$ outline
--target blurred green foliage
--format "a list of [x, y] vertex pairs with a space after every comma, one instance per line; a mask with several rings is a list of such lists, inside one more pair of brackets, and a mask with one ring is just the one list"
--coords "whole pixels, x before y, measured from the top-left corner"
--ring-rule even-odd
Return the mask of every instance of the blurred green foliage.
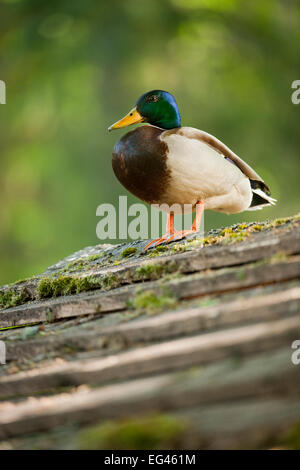
[[300, 139], [299, 126], [300, 107], [291, 103], [291, 82], [300, 78], [300, 5], [298, 1], [254, 0], [112, 0], [108, 1], [84, 0], [0, 0], [0, 79], [7, 83], [7, 105], [0, 105], [1, 138], [0, 143], [0, 284], [37, 273], [72, 251], [100, 242], [96, 237], [96, 207], [103, 202], [117, 203], [119, 195], [127, 193], [113, 175], [111, 167], [112, 147], [125, 130], [107, 134], [107, 127], [125, 114], [143, 92], [156, 88], [166, 89], [175, 95], [181, 112], [183, 125], [192, 125], [216, 135], [258, 171], [272, 188], [272, 195], [279, 199], [278, 206], [259, 212], [229, 216], [208, 212], [205, 220], [207, 228], [242, 221], [289, 215], [298, 212]]

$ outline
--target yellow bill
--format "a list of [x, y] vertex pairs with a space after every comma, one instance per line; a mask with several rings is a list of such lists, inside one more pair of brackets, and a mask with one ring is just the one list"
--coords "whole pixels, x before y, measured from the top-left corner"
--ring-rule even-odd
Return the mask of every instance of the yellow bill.
[[126, 116], [115, 123], [108, 128], [108, 131], [115, 129], [126, 127], [133, 124], [139, 123], [144, 121], [144, 119], [137, 110], [136, 108], [133, 108]]

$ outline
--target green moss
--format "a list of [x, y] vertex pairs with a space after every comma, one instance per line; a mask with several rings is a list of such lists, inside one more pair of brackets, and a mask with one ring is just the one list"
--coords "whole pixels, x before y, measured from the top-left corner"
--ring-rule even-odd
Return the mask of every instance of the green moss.
[[170, 252], [170, 247], [165, 245], [160, 245], [155, 248], [147, 252], [147, 256], [148, 258], [152, 258], [157, 257], [163, 254], [164, 253]]
[[255, 224], [252, 228], [245, 223], [242, 224], [232, 227], [225, 228], [215, 235], [207, 235], [206, 237], [193, 239], [188, 240], [186, 245], [183, 245], [183, 248], [178, 247], [178, 251], [184, 251], [190, 247], [196, 248], [202, 246], [206, 246], [210, 245], [219, 244], [225, 245], [243, 241], [249, 237], [251, 231], [260, 231], [265, 227], [262, 225]]
[[297, 424], [293, 426], [286, 432], [282, 442], [283, 446], [291, 450], [300, 450], [300, 423], [297, 423]]
[[62, 273], [72, 272], [76, 271], [81, 270], [88, 266], [90, 262], [96, 261], [97, 260], [103, 257], [103, 253], [98, 254], [92, 255], [86, 258], [82, 258], [75, 260], [71, 262], [64, 268], [55, 274]]
[[80, 278], [76, 280], [76, 293], [84, 292], [95, 289], [100, 288], [102, 285], [101, 279], [98, 278], [93, 276], [87, 276], [89, 277]]
[[191, 247], [195, 247], [196, 248], [200, 246], [203, 246], [204, 242], [203, 244], [204, 239], [202, 238], [193, 238], [195, 239], [190, 239], [187, 241], [189, 246]]
[[72, 272], [70, 271], [82, 269], [85, 265], [86, 264], [85, 260], [81, 259], [79, 259], [74, 261], [73, 261], [68, 264], [63, 270], [63, 272], [68, 272], [66, 271]]
[[272, 223], [273, 226], [278, 226], [283, 225], [291, 221], [291, 218], [279, 218], [275, 219]]
[[45, 298], [58, 297], [58, 296], [71, 294], [76, 292], [76, 284], [75, 279], [69, 276], [60, 276], [57, 278], [43, 278], [39, 283], [37, 289], [39, 298]]
[[101, 278], [93, 276], [89, 276], [78, 278], [70, 276], [60, 276], [56, 278], [43, 278], [39, 283], [37, 289], [38, 297], [42, 299], [75, 294], [88, 291], [102, 287], [106, 289], [118, 286], [120, 282], [115, 275], [108, 274]]
[[56, 278], [43, 278], [39, 283], [37, 289], [39, 299], [56, 297], [60, 296], [76, 294], [82, 292], [101, 287], [101, 281], [97, 278], [90, 276], [82, 278], [77, 278], [69, 276], [60, 276]]
[[245, 223], [241, 223], [243, 224], [239, 224], [237, 227], [238, 230], [243, 230], [248, 229], [248, 225]]
[[136, 253], [137, 252], [137, 248], [135, 247], [129, 247], [125, 249], [124, 249], [121, 254], [122, 259], [123, 258], [126, 258]]
[[245, 280], [247, 275], [246, 270], [243, 268], [239, 269], [236, 273], [236, 278], [241, 281]]
[[37, 287], [38, 297], [41, 298], [48, 298], [52, 296], [52, 288], [51, 279], [49, 278], [42, 278]]
[[110, 289], [118, 287], [121, 283], [121, 280], [115, 275], [111, 274], [107, 274], [101, 278], [101, 286], [106, 289]]
[[8, 308], [17, 306], [22, 304], [32, 299], [31, 298], [29, 294], [26, 290], [25, 288], [24, 288], [19, 291], [12, 289], [7, 290], [0, 292], [0, 308]]
[[83, 431], [79, 435], [78, 447], [82, 449], [107, 449], [130, 450], [147, 450], [180, 448], [180, 443], [187, 429], [187, 424], [180, 419], [174, 416], [166, 414], [162, 414], [144, 417], [129, 418], [113, 422], [111, 421], [92, 427]]
[[223, 229], [218, 236], [212, 237], [214, 236], [209, 236], [203, 239], [203, 245], [224, 244], [222, 245], [232, 244], [232, 243], [244, 241], [249, 235], [248, 231], [233, 231], [232, 227], [227, 229]]
[[136, 269], [136, 273], [138, 276], [138, 278], [147, 279], [157, 279], [164, 275], [172, 273], [177, 270], [177, 266], [175, 262], [171, 262], [173, 263], [168, 263], [164, 264], [160, 263], [151, 263], [145, 264], [137, 268]]
[[188, 248], [188, 247], [187, 243], [179, 243], [174, 245], [173, 245], [171, 249], [172, 253], [176, 253], [185, 252]]
[[156, 247], [153, 251], [154, 254], [155, 252], [159, 254], [164, 252], [169, 251], [169, 247], [162, 245], [160, 245]]
[[244, 241], [248, 236], [249, 238], [249, 233], [247, 232], [241, 232], [235, 233], [237, 232], [232, 232], [221, 241], [224, 244], [230, 244], [236, 242], [240, 242]]
[[37, 276], [33, 276], [33, 277], [21, 279], [12, 283], [11, 286], [17, 286], [26, 282], [28, 282], [38, 280], [38, 277]]
[[88, 257], [87, 259], [89, 262], [98, 260], [99, 259], [103, 257], [103, 253], [99, 253], [101, 254], [95, 254]]
[[283, 262], [287, 261], [289, 258], [286, 253], [282, 251], [278, 251], [278, 252], [271, 256], [267, 261], [268, 262], [272, 264], [272, 263]]
[[226, 228], [222, 230], [220, 234], [221, 236], [225, 236], [229, 234], [232, 234], [233, 231], [231, 227], [227, 228]]
[[264, 229], [264, 225], [262, 224], [256, 224], [251, 226], [250, 225], [249, 230], [253, 232], [253, 231], [256, 232], [262, 231]]
[[209, 245], [218, 243], [219, 240], [218, 237], [208, 236], [203, 239], [203, 245]]
[[143, 312], [150, 314], [158, 313], [164, 310], [174, 308], [177, 304], [177, 300], [174, 296], [167, 292], [163, 294], [157, 295], [154, 291], [150, 290], [148, 291], [144, 291], [137, 294], [133, 300], [129, 301], [129, 307], [137, 310]]
[[69, 276], [61, 276], [53, 279], [51, 284], [52, 288], [52, 296], [54, 297], [58, 297], [58, 296], [75, 294], [77, 289], [76, 284], [76, 279]]
[[161, 274], [166, 270], [165, 265], [159, 264], [146, 264], [136, 268], [136, 273], [138, 277], [146, 279], [153, 278], [159, 278]]
[[282, 218], [278, 218], [270, 222], [265, 222], [264, 225], [264, 229], [276, 228], [287, 224], [293, 224], [294, 222], [298, 222], [300, 219], [300, 214], [296, 214], [295, 216]]

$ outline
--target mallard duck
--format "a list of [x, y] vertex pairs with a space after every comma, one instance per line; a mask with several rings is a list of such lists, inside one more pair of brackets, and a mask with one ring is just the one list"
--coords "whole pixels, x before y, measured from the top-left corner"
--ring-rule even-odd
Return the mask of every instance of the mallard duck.
[[[258, 209], [275, 204], [276, 200], [271, 197], [269, 188], [260, 176], [246, 163], [217, 138], [205, 132], [192, 127], [181, 127], [181, 118], [175, 98], [168, 92], [161, 90], [153, 90], [142, 95], [138, 100], [135, 107], [123, 118], [109, 127], [109, 131], [138, 123], [147, 123], [124, 135], [116, 144], [113, 151], [112, 164], [114, 173], [123, 186], [134, 195], [149, 204], [166, 204], [168, 216], [165, 235], [148, 243], [146, 249], [184, 237], [199, 230], [201, 218], [204, 208], [229, 214]], [[189, 205], [196, 214], [191, 230], [175, 231], [174, 226], [174, 213], [184, 211], [184, 205]], [[176, 203], [175, 210], [171, 209]]]

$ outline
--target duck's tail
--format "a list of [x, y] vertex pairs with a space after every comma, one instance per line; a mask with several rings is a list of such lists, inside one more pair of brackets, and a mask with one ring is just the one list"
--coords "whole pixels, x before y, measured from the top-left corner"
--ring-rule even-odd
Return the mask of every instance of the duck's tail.
[[271, 197], [269, 188], [268, 187], [264, 182], [255, 180], [250, 180], [253, 196], [251, 203], [248, 209], [246, 210], [260, 210], [267, 206], [275, 205], [277, 201], [277, 200]]

